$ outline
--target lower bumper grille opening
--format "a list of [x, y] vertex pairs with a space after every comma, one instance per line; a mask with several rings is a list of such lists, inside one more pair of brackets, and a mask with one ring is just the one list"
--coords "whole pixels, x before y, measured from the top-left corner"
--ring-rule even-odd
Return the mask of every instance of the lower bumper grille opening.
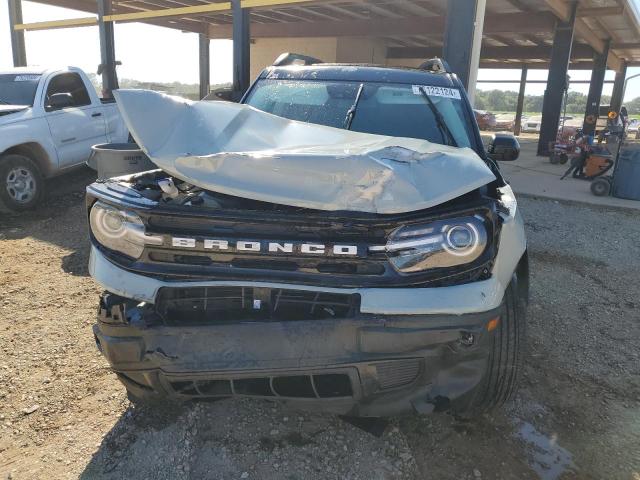
[[420, 373], [422, 363], [421, 359], [404, 359], [402, 360], [396, 360], [381, 362], [374, 364], [377, 372], [378, 383], [381, 389], [389, 389], [411, 384], [415, 381]]
[[169, 385], [176, 394], [192, 397], [207, 397], [241, 395], [263, 397], [306, 398], [340, 398], [353, 396], [353, 391], [349, 375], [340, 373], [330, 374], [296, 375], [231, 379], [193, 380], [183, 380], [169, 381]]
[[316, 396], [311, 380], [310, 376], [292, 376], [288, 377], [278, 377], [273, 379], [273, 388], [279, 396], [292, 397], [315, 398]]
[[195, 382], [198, 391], [205, 395], [209, 395], [213, 396], [220, 395], [231, 395], [232, 393], [231, 382], [228, 380], [210, 380], [206, 381], [201, 381]]
[[191, 287], [187, 288], [161, 288], [156, 301], [156, 311], [166, 324], [194, 325], [251, 321], [281, 321], [335, 319], [354, 317], [359, 311], [361, 297], [357, 294], [344, 294], [299, 290], [243, 287]]
[[248, 378], [244, 379], [237, 379], [233, 381], [234, 390], [236, 394], [259, 396], [274, 396], [274, 393], [271, 388], [269, 378]]
[[321, 375], [314, 375], [314, 382], [319, 398], [346, 397], [353, 395], [350, 379], [347, 375], [335, 374], [325, 374]]

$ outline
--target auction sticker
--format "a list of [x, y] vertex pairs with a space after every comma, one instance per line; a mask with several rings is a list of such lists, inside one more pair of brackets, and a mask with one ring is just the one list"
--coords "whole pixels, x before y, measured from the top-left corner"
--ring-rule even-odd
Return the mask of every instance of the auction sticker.
[[412, 85], [413, 94], [420, 95], [422, 89], [427, 95], [435, 97], [440, 97], [456, 99], [461, 100], [461, 95], [459, 89], [450, 88], [444, 87], [431, 86], [421, 85]]
[[35, 81], [39, 79], [41, 75], [27, 74], [23, 74], [21, 75], [16, 75], [14, 78], [14, 82], [33, 81]]

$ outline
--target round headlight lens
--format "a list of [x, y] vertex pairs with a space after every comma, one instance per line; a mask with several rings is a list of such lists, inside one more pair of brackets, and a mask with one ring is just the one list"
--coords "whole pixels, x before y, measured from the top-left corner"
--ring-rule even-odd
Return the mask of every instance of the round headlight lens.
[[115, 236], [121, 234], [124, 230], [124, 219], [122, 215], [118, 212], [112, 211], [106, 211], [102, 218], [103, 226], [105, 231], [110, 233]]
[[396, 270], [403, 273], [413, 273], [435, 268], [442, 268], [453, 267], [470, 263], [479, 258], [485, 250], [487, 245], [487, 229], [484, 218], [478, 216], [474, 216], [436, 221], [427, 225], [410, 225], [400, 228], [392, 233], [385, 247], [389, 260]]
[[135, 259], [139, 258], [142, 254], [145, 244], [144, 225], [139, 216], [132, 212], [123, 211], [101, 202], [96, 202], [92, 207], [90, 213], [90, 224], [91, 230], [95, 238], [100, 244], [109, 249], [120, 252]]

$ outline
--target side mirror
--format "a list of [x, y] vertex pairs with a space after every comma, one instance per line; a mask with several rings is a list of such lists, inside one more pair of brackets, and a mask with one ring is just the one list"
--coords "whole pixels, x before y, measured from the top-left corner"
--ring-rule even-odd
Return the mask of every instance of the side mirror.
[[510, 134], [494, 134], [491, 140], [487, 151], [490, 158], [496, 161], [514, 161], [518, 159], [520, 152], [520, 146], [516, 137]]
[[47, 111], [51, 111], [58, 110], [73, 106], [75, 103], [73, 97], [70, 93], [57, 93], [49, 96], [48, 102], [45, 107]]

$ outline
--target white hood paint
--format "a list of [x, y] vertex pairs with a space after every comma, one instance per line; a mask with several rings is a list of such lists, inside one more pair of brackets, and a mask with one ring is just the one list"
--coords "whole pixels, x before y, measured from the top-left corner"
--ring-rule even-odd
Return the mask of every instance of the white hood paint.
[[120, 90], [114, 92], [120, 111], [134, 139], [156, 165], [171, 175], [205, 189], [249, 199], [307, 208], [332, 211], [341, 210], [387, 214], [408, 212], [429, 208], [455, 198], [493, 181], [495, 176], [485, 162], [472, 149], [448, 147], [417, 139], [372, 135], [289, 120], [260, 111], [248, 106], [225, 102], [195, 102], [144, 90]]

